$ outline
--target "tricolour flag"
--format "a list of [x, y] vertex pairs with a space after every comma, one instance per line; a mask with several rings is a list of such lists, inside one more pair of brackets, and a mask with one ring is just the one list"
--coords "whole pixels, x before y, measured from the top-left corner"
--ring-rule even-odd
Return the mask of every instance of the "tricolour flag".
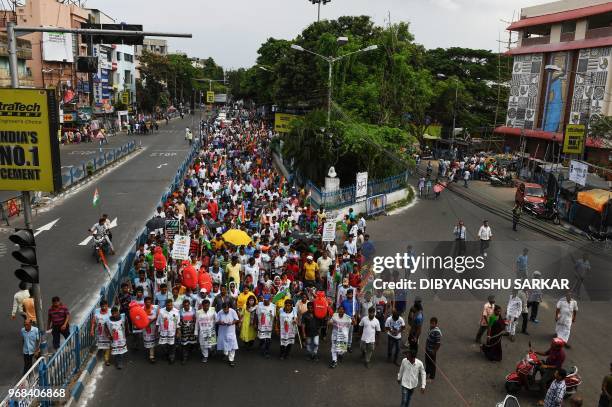
[[97, 188], [96, 188], [94, 192], [93, 199], [93, 201], [92, 202], [94, 207], [97, 206], [100, 200], [99, 192]]

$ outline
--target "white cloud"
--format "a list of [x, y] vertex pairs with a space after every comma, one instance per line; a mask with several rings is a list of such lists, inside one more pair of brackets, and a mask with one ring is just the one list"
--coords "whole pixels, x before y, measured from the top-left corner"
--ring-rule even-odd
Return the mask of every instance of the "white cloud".
[[451, 11], [459, 9], [460, 7], [456, 0], [430, 0], [433, 5], [442, 8], [446, 10], [450, 10]]

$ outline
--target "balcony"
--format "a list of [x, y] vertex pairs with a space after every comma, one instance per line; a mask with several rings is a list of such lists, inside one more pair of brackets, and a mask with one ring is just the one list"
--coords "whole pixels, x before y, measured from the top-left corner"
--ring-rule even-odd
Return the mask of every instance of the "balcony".
[[523, 38], [521, 44], [522, 47], [526, 47], [530, 46], [539, 45], [549, 44], [550, 42], [550, 37], [551, 36], [547, 35], [546, 36], [542, 36]]
[[[6, 88], [11, 86], [11, 82], [10, 73], [7, 69], [0, 69], [0, 88]], [[34, 81], [32, 75], [23, 74], [19, 74], [19, 83], [21, 87], [27, 87], [34, 88]]]
[[605, 27], [593, 29], [588, 29], [586, 32], [585, 38], [588, 39], [612, 37], [612, 26], [608, 26], [610, 27]]

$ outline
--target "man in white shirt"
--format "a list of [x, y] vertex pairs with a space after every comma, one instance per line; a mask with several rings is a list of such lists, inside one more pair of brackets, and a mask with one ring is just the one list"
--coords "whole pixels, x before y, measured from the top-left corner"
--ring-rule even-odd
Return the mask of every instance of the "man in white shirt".
[[366, 368], [369, 368], [371, 358], [375, 348], [378, 334], [381, 330], [379, 321], [375, 317], [375, 308], [370, 306], [367, 317], [362, 318], [359, 324], [362, 328], [361, 343], [360, 342], [362, 354], [365, 360], [364, 364]]
[[480, 255], [486, 255], [486, 251], [489, 246], [490, 241], [493, 236], [491, 228], [488, 224], [488, 220], [484, 220], [483, 223], [478, 232], [478, 236], [480, 240]]
[[31, 296], [27, 287], [27, 283], [22, 281], [19, 284], [19, 290], [14, 295], [11, 317], [14, 320], [17, 314], [21, 315], [25, 320], [26, 315], [23, 309], [23, 301]]
[[392, 315], [388, 317], [385, 323], [385, 330], [388, 334], [388, 340], [387, 359], [390, 363], [392, 361], [396, 364], [398, 364], [397, 360], [400, 353], [400, 348], [402, 332], [405, 330], [405, 323], [403, 318], [399, 314], [398, 310], [393, 310]]
[[357, 249], [356, 242], [353, 236], [349, 234], [348, 239], [348, 240], [344, 242], [344, 247], [350, 255], [356, 255], [357, 253]]
[[464, 187], [467, 188], [468, 188], [468, 181], [470, 178], [470, 171], [467, 169], [466, 169], [463, 174], [464, 183]]
[[412, 395], [419, 382], [419, 377], [421, 384], [421, 393], [425, 393], [426, 381], [426, 374], [423, 363], [418, 359], [416, 359], [416, 354], [412, 351], [408, 351], [406, 357], [402, 360], [398, 374], [397, 380], [401, 387], [402, 391], [402, 400], [400, 406], [403, 407], [409, 407]]

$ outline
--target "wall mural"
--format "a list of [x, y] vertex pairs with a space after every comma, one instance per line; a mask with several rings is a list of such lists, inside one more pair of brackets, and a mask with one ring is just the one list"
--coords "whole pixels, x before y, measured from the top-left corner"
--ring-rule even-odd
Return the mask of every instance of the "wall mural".
[[587, 114], [592, 122], [606, 113], [603, 110], [606, 102], [610, 97], [607, 86], [608, 78], [608, 71], [610, 64], [611, 53], [612, 48], [608, 47], [604, 48], [593, 48], [580, 50], [576, 70], [575, 83], [572, 101], [571, 112], [569, 120], [570, 124], [586, 124]]
[[568, 96], [568, 78], [567, 74], [571, 69], [571, 54], [567, 52], [556, 52], [548, 55], [548, 60], [547, 65], [553, 65], [559, 68], [559, 70], [549, 72], [545, 72], [546, 88], [546, 97], [544, 101], [542, 125], [542, 130], [550, 132], [563, 132], [563, 126], [566, 103]]
[[534, 129], [537, 118], [537, 113], [539, 90], [540, 86], [539, 82], [542, 69], [543, 54], [528, 54], [526, 55], [519, 55], [514, 57], [512, 78], [510, 85], [510, 92], [506, 123], [507, 127], [515, 127], [529, 129]]

